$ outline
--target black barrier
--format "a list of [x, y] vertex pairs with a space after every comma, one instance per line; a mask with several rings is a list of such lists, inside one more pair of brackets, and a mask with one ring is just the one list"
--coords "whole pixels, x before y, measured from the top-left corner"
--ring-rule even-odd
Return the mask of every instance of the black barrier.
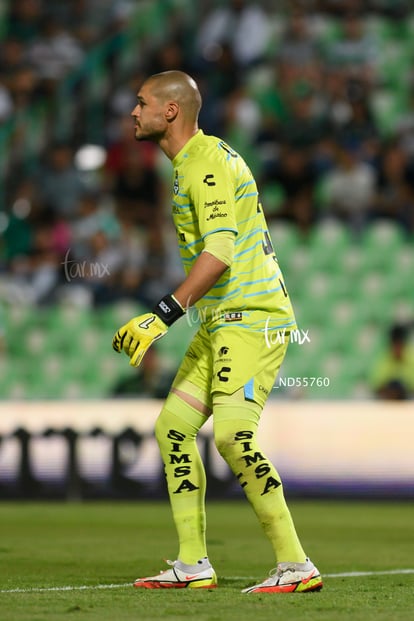
[[[22, 426], [7, 434], [0, 435], [0, 500], [16, 499], [27, 500], [80, 500], [109, 499], [120, 500], [161, 499], [168, 498], [163, 466], [153, 432], [139, 432], [130, 426], [113, 433], [98, 427], [82, 431], [71, 427], [61, 428], [46, 428], [39, 432], [29, 431]], [[361, 476], [360, 480], [333, 477], [330, 472], [312, 478], [293, 475], [281, 469], [285, 492], [290, 496], [316, 498], [395, 498], [412, 500], [414, 496], [414, 484], [412, 480], [388, 480], [378, 475], [370, 479]], [[242, 488], [218, 453], [211, 434], [205, 433], [198, 436], [199, 449], [205, 467], [207, 480], [207, 495], [211, 498], [236, 498], [243, 495]]]
[[[47, 428], [37, 433], [29, 432], [23, 428], [18, 428], [11, 433], [0, 437], [0, 462], [3, 466], [0, 472], [0, 499], [65, 499], [69, 500], [92, 499], [112, 499], [165, 498], [167, 494], [163, 467], [153, 433], [139, 433], [130, 426], [117, 433], [111, 434], [98, 427], [82, 432], [69, 427], [64, 429]], [[216, 497], [238, 495], [240, 488], [226, 465], [220, 477], [216, 475], [212, 466], [213, 439], [206, 435], [199, 438], [200, 452], [205, 465], [209, 495]], [[92, 472], [85, 473], [85, 461], [80, 454], [81, 444], [92, 439], [102, 440], [110, 446], [109, 450], [100, 450]], [[47, 445], [57, 439], [62, 442], [53, 460]], [[13, 445], [13, 456], [5, 460], [2, 455], [9, 444]], [[153, 448], [150, 460], [144, 457], [150, 443]]]

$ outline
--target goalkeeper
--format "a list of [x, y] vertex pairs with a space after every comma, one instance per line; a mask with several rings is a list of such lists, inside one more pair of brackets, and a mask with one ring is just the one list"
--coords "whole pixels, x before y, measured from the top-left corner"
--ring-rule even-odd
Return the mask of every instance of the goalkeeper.
[[137, 366], [153, 342], [161, 337], [193, 304], [199, 311], [201, 325], [187, 350], [156, 424], [155, 433], [164, 464], [170, 501], [179, 541], [178, 560], [168, 562], [170, 567], [156, 575], [137, 579], [133, 586], [141, 588], [211, 588], [217, 586], [217, 578], [207, 554], [205, 504], [206, 476], [196, 441], [198, 432], [209, 416], [213, 416], [214, 439], [218, 450], [236, 476], [273, 548], [277, 567], [262, 583], [244, 589], [245, 593], [318, 591], [322, 586], [321, 576], [302, 548], [286, 503], [279, 474], [257, 444], [257, 429], [262, 409], [271, 390], [286, 352], [288, 338], [276, 339], [278, 330], [287, 335], [296, 325], [292, 307], [270, 239], [254, 178], [244, 160], [219, 138], [206, 135], [197, 127], [201, 98], [196, 82], [182, 71], [169, 71], [151, 76], [141, 86], [133, 112], [136, 139], [156, 141], [173, 164], [173, 191], [172, 212], [186, 278], [178, 288], [161, 299], [151, 312], [132, 319], [114, 335], [113, 348], [130, 356], [130, 365]]

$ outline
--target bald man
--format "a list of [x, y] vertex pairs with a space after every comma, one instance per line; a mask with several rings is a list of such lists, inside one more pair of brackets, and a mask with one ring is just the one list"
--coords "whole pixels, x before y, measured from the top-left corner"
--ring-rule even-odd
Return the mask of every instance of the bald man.
[[198, 116], [202, 101], [196, 82], [184, 72], [170, 71], [151, 76], [143, 84], [137, 96], [138, 102], [133, 111], [136, 139], [155, 141], [173, 164], [173, 190], [172, 211], [185, 278], [175, 291], [164, 296], [150, 312], [132, 319], [115, 334], [112, 345], [117, 352], [123, 351], [129, 356], [131, 365], [137, 366], [153, 342], [165, 335], [172, 324], [193, 305], [198, 311], [200, 326], [183, 359], [156, 424], [155, 433], [165, 467], [167, 486], [179, 543], [177, 560], [168, 562], [171, 567], [154, 576], [136, 579], [134, 586], [140, 588], [215, 588], [218, 579], [207, 555], [205, 505], [206, 475], [196, 441], [198, 432], [209, 416], [213, 416], [214, 439], [218, 450], [236, 476], [273, 547], [277, 566], [263, 582], [244, 589], [245, 593], [279, 593], [321, 590], [321, 576], [302, 548], [286, 503], [279, 474], [258, 446], [257, 431], [260, 416], [286, 352], [289, 331], [297, 328], [289, 296], [273, 249], [254, 178], [244, 160], [221, 139], [205, 135], [198, 126]]

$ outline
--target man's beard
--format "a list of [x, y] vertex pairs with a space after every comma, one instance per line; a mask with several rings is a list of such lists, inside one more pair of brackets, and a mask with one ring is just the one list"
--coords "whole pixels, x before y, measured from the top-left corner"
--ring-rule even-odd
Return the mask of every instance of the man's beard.
[[163, 132], [152, 131], [148, 131], [144, 132], [141, 131], [140, 133], [135, 132], [135, 137], [136, 141], [150, 141], [158, 143], [161, 138], [163, 134]]

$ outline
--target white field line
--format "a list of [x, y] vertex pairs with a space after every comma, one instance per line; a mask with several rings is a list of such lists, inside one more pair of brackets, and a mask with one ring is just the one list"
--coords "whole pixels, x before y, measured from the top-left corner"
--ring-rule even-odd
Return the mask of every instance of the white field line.
[[[128, 588], [132, 586], [132, 582], [117, 584], [83, 585], [73, 586], [20, 588], [10, 589], [0, 589], [0, 594], [21, 593], [61, 592], [70, 591], [95, 590], [101, 590], [123, 588]], [[359, 577], [382, 575], [393, 575], [414, 574], [414, 568], [408, 568], [406, 569], [401, 569], [378, 571], [361, 571], [326, 574], [323, 575], [324, 578], [336, 578]], [[241, 580], [252, 581], [257, 580], [257, 577], [247, 576], [231, 576], [224, 579], [232, 582]]]

